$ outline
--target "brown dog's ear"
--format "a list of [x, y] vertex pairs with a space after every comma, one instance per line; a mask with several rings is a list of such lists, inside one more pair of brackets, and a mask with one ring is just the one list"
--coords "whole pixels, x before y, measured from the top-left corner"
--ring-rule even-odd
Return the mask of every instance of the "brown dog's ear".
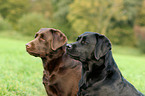
[[106, 54], [110, 49], [111, 51], [111, 43], [108, 38], [103, 35], [99, 34], [98, 36], [98, 33], [96, 37], [97, 41], [96, 47], [94, 53], [96, 59], [98, 60], [105, 55], [106, 55]]
[[59, 48], [64, 45], [67, 41], [67, 37], [59, 30], [55, 29], [54, 30], [53, 28], [49, 30], [52, 32], [53, 37], [52, 38], [51, 47], [54, 51], [55, 50]]

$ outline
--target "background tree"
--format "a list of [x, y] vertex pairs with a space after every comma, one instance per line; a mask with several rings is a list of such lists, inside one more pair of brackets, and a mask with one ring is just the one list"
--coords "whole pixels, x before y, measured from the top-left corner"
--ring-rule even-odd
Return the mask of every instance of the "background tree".
[[29, 0], [0, 0], [0, 13], [3, 18], [9, 20], [11, 23], [16, 24], [17, 20], [24, 14], [27, 13], [29, 6]]
[[[48, 27], [53, 27], [60, 30], [65, 33], [69, 40], [74, 40], [77, 36], [86, 31], [98, 32], [105, 35], [110, 39], [113, 44], [128, 45], [135, 45], [136, 41], [137, 41], [134, 34], [134, 25], [145, 26], [145, 20], [144, 22], [145, 16], [144, 8], [145, 4], [141, 2], [145, 2], [145, 0], [109, 0], [78, 0], [27, 0], [23, 1], [15, 0], [0, 0], [0, 13], [3, 19], [2, 21], [8, 23], [2, 24], [5, 26], [2, 28], [7, 28], [6, 25], [9, 24], [9, 20], [12, 23], [13, 27], [12, 29], [19, 31], [20, 27], [19, 26], [21, 22], [21, 17], [24, 18], [30, 13], [34, 13], [42, 15], [42, 16], [34, 16], [36, 15], [31, 16], [30, 22], [27, 21], [27, 19], [23, 20], [23, 24], [22, 28], [25, 24], [25, 22], [30, 24], [31, 25], [37, 22], [37, 21], [44, 21], [48, 22]], [[26, 32], [30, 32], [32, 31], [28, 31], [32, 28], [30, 27]], [[40, 20], [36, 20], [36, 18], [38, 18], [39, 17]], [[34, 17], [35, 18], [35, 20], [31, 21]], [[46, 23], [43, 25], [47, 26]]]
[[70, 8], [70, 12], [68, 16], [68, 20], [72, 23], [72, 26], [78, 33], [86, 31], [91, 31], [98, 32], [102, 34], [106, 34], [107, 29], [108, 29], [111, 24], [110, 25], [111, 21], [110, 23], [112, 17], [117, 16], [120, 14], [120, 9], [121, 11], [123, 1], [121, 0], [115, 0], [111, 1], [109, 0], [105, 1], [101, 0], [90, 0], [88, 3], [88, 0], [75, 0], [73, 4], [71, 4]]
[[141, 7], [139, 9], [137, 16], [136, 15], [136, 20], [134, 28], [137, 41], [138, 48], [144, 53], [145, 53], [145, 10], [144, 12], [145, 6], [145, 0], [143, 0]]
[[71, 22], [70, 24], [67, 18], [66, 18], [70, 10], [68, 9], [70, 9], [69, 5], [72, 3], [73, 3], [74, 0], [51, 0], [51, 1], [53, 8], [53, 16], [52, 23], [54, 27], [59, 29], [67, 35], [67, 37], [71, 39], [71, 41], [74, 37], [75, 39], [77, 35], [75, 31], [73, 31], [73, 29], [71, 27]]
[[142, 4], [140, 9], [138, 9], [138, 12], [135, 24], [141, 26], [145, 26], [145, 0], [143, 0]]
[[1, 15], [0, 16], [0, 31], [8, 30], [12, 30], [12, 26], [7, 20], [3, 19]]
[[139, 3], [138, 0], [124, 0], [123, 2], [123, 6], [120, 12], [121, 14], [122, 15], [114, 16], [111, 20], [111, 24], [112, 24], [107, 33], [107, 35], [114, 44], [124, 45], [128, 45], [133, 46], [137, 43], [136, 42], [134, 31], [133, 29], [137, 15], [140, 9], [141, 3], [142, 5], [142, 0]]
[[34, 36], [35, 33], [38, 32], [39, 29], [44, 28], [49, 28], [50, 27], [50, 23], [48, 19], [45, 19], [43, 14], [34, 13], [30, 13], [26, 15], [21, 16], [23, 17], [19, 19], [17, 28], [20, 33], [21, 31], [21, 34], [29, 36]]
[[31, 4], [29, 12], [33, 12], [43, 14], [45, 18], [50, 19], [52, 19], [53, 15], [52, 10], [52, 5], [50, 0], [30, 0], [31, 3], [29, 4]]

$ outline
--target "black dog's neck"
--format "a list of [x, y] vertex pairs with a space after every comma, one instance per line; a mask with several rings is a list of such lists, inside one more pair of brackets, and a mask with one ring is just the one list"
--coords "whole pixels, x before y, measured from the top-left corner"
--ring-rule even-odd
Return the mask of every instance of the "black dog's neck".
[[49, 72], [49, 74], [50, 74], [59, 67], [59, 65], [61, 61], [61, 59], [63, 55], [65, 52], [63, 48], [61, 46], [60, 48], [54, 51], [53, 50], [48, 54], [44, 57], [41, 57], [43, 64], [44, 70]]
[[85, 82], [86, 82], [88, 81], [89, 83], [89, 79], [90, 79], [94, 81], [95, 82], [109, 78], [112, 78], [114, 74], [116, 75], [117, 73], [117, 76], [121, 76], [121, 74], [112, 56], [112, 52], [110, 50], [106, 55], [102, 57], [98, 60], [94, 59], [92, 60], [88, 60], [85, 62], [83, 62], [82, 75], [85, 77], [87, 77]]
[[102, 70], [105, 70], [104, 60], [105, 62], [104, 58], [105, 57], [102, 58], [99, 60], [98, 61], [94, 59], [92, 60], [87, 60], [87, 61], [82, 63], [82, 74], [83, 78], [85, 81], [86, 82], [90, 80], [88, 79], [96, 80], [94, 81], [98, 81], [102, 79], [103, 79], [106, 73], [106, 72]]

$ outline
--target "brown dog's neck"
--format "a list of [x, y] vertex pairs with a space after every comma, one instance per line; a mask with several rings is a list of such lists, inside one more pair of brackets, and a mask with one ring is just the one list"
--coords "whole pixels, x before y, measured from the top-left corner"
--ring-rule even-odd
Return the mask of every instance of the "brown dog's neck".
[[44, 57], [41, 57], [43, 64], [44, 70], [49, 72], [50, 75], [55, 69], [56, 71], [59, 66], [61, 61], [61, 59], [64, 53], [65, 52], [63, 48], [60, 48], [54, 51], [53, 50], [48, 54]]

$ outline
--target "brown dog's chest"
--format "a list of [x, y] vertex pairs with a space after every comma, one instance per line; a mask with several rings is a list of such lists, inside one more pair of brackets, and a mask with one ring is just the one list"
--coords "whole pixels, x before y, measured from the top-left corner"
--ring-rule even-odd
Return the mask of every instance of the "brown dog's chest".
[[[56, 77], [57, 77], [57, 75], [53, 73], [51, 74], [49, 74], [49, 72], [45, 70], [44, 71], [43, 76], [44, 74], [43, 80], [45, 80], [45, 81], [50, 83], [54, 82]], [[44, 79], [45, 78], [47, 79]]]
[[57, 69], [59, 70], [53, 70], [55, 71], [51, 72], [51, 75], [50, 72], [48, 70], [44, 70], [43, 73], [43, 81], [49, 83], [49, 84], [53, 84], [58, 82], [63, 79], [64, 76], [62, 76], [68, 73], [67, 71], [68, 70], [62, 67], [59, 68]]
[[[74, 85], [70, 81], [74, 78], [71, 77], [70, 79], [70, 75], [72, 75], [71, 72], [71, 70], [69, 70], [65, 69], [63, 74], [61, 67], [60, 70], [59, 70], [56, 72], [52, 72], [52, 74], [49, 74], [47, 70], [46, 72], [44, 69], [43, 78], [43, 84], [48, 87], [50, 94], [51, 92], [57, 95], [53, 95], [55, 96], [68, 96], [69, 93], [72, 94], [76, 94], [77, 90], [78, 90], [76, 85], [75, 89], [76, 87], [76, 89], [72, 91], [75, 91], [75, 93], [71, 93], [72, 92], [71, 88], [73, 88]], [[70, 85], [71, 87], [69, 87]], [[74, 96], [76, 95], [72, 95]]]

